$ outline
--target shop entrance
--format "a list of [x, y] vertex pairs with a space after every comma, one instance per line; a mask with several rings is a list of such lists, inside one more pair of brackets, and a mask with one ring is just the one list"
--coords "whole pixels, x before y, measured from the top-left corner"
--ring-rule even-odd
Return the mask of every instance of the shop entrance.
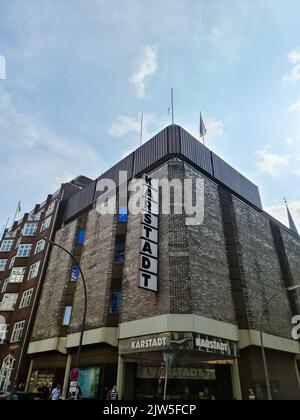
[[[233, 400], [233, 392], [231, 376], [231, 368], [233, 361], [229, 359], [211, 360], [201, 360], [201, 356], [186, 352], [185, 354], [180, 353], [175, 358], [174, 363], [169, 370], [166, 396], [167, 400]], [[139, 354], [135, 361], [127, 359], [129, 361], [125, 365], [125, 377], [126, 389], [124, 395], [124, 399], [148, 400], [162, 400], [163, 398], [165, 379], [165, 368], [162, 362], [163, 353], [158, 352], [147, 354], [147, 359]]]

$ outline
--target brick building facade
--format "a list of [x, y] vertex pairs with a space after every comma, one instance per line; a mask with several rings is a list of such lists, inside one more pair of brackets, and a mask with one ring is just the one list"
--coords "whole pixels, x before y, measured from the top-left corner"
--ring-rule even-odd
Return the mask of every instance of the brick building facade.
[[[266, 397], [259, 339], [259, 319], [269, 297], [277, 290], [283, 290], [300, 282], [300, 237], [263, 211], [258, 188], [178, 126], [171, 125], [95, 181], [94, 186], [71, 197], [66, 204], [61, 228], [56, 232], [55, 241], [75, 254], [86, 277], [88, 297], [87, 324], [80, 361], [81, 371], [80, 381], [84, 398], [105, 398], [108, 389], [117, 381], [120, 395], [123, 399], [162, 398], [164, 371], [164, 353], [170, 353], [174, 359], [170, 370], [167, 398], [200, 399], [212, 394], [218, 399], [248, 399], [253, 392], [259, 400]], [[84, 308], [83, 288], [78, 271], [61, 249], [53, 248], [50, 257], [28, 350], [29, 369], [27, 379], [27, 390], [35, 390], [41, 382], [62, 382], [65, 396], [68, 390], [70, 368], [74, 366]], [[159, 214], [158, 247], [158, 290], [154, 291], [139, 287], [141, 244], [141, 215], [128, 214], [102, 215], [97, 211], [98, 183], [106, 177], [117, 182], [119, 170], [128, 172], [129, 179], [147, 174], [154, 179], [202, 180], [204, 187], [204, 220], [200, 225], [186, 225], [186, 214]], [[300, 399], [299, 363], [300, 344], [291, 338], [292, 317], [300, 312], [297, 292], [286, 292], [268, 308], [263, 327], [273, 395], [277, 399]], [[181, 198], [171, 193], [173, 210]]]

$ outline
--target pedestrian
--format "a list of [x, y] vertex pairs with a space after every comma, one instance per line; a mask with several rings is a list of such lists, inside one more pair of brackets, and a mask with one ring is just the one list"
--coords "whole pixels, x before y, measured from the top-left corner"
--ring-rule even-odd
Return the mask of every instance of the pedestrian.
[[75, 395], [74, 399], [76, 400], [80, 400], [81, 398], [81, 388], [79, 384], [77, 384], [76, 389]]
[[53, 389], [50, 396], [50, 400], [59, 400], [61, 395], [61, 385], [59, 384], [57, 384], [56, 388]]
[[109, 391], [107, 396], [107, 400], [118, 400], [118, 396], [117, 387], [115, 384], [110, 391]]

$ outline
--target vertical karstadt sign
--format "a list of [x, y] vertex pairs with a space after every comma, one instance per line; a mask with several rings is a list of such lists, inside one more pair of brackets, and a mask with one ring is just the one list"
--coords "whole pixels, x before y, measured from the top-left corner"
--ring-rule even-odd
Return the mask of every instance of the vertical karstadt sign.
[[140, 254], [139, 283], [139, 287], [149, 290], [157, 292], [158, 288], [158, 248], [159, 208], [159, 197], [158, 182], [155, 182], [145, 174], [144, 179], [143, 188], [144, 192], [143, 196], [144, 208], [142, 212], [141, 223]]

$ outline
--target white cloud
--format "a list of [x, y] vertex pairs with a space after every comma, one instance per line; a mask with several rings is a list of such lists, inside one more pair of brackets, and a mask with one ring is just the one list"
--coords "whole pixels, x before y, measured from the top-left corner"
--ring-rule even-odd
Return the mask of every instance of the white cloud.
[[[288, 220], [286, 207], [283, 203], [282, 205], [272, 206], [265, 209], [266, 212], [270, 214], [275, 218], [287, 226], [288, 226]], [[300, 201], [293, 201], [288, 204], [293, 218], [296, 224], [300, 225]]]
[[295, 143], [294, 139], [290, 138], [287, 138], [285, 141], [286, 144], [289, 145], [293, 145]]
[[145, 98], [146, 94], [145, 95], [146, 83], [146, 79], [156, 73], [158, 69], [157, 48], [155, 45], [147, 45], [143, 50], [136, 63], [136, 67], [132, 75], [129, 80], [135, 89], [137, 96], [141, 98]]
[[[109, 130], [109, 134], [114, 137], [119, 138], [126, 137], [126, 136], [130, 137], [134, 136], [138, 139], [140, 135], [141, 125], [141, 115], [135, 114], [131, 114], [127, 115], [121, 115], [116, 118]], [[163, 119], [155, 114], [153, 113], [144, 113], [143, 122], [143, 137], [144, 141], [148, 140], [161, 129], [168, 125], [168, 121]]]
[[289, 156], [280, 155], [274, 154], [268, 151], [268, 147], [265, 147], [265, 148], [261, 150], [256, 152], [256, 153], [260, 158], [260, 159], [257, 163], [258, 168], [261, 173], [265, 173], [271, 176], [275, 177], [279, 175], [280, 174], [280, 170], [285, 167], [289, 164]]
[[300, 100], [296, 101], [295, 103], [291, 104], [289, 108], [289, 112], [295, 112], [300, 113]]
[[289, 61], [293, 66], [291, 70], [288, 74], [284, 75], [283, 80], [285, 82], [293, 81], [297, 81], [300, 80], [300, 51], [298, 50], [293, 50], [287, 56]]
[[288, 55], [288, 60], [289, 60], [291, 64], [296, 64], [300, 62], [300, 50], [292, 50]]

